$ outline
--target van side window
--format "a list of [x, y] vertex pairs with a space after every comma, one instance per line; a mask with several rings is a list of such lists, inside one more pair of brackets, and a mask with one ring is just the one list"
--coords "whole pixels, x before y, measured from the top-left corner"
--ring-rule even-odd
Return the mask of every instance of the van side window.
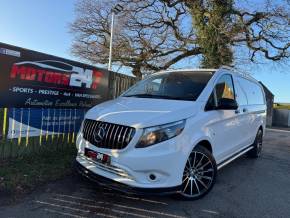
[[208, 100], [205, 110], [214, 110], [217, 105], [217, 101], [218, 103], [221, 98], [226, 98], [235, 100], [235, 94], [232, 76], [228, 74], [225, 74], [219, 79], [215, 87]]
[[215, 87], [216, 93], [217, 102], [222, 98], [233, 99], [234, 101], [235, 97], [234, 88], [232, 77], [231, 75], [223, 75], [218, 81]]
[[265, 103], [265, 101], [262, 89], [259, 85], [253, 82], [243, 78], [238, 78], [239, 82], [242, 88], [245, 92], [247, 96], [248, 102], [248, 104], [252, 105], [263, 104]]
[[236, 89], [237, 96], [235, 97], [237, 97], [237, 101], [240, 106], [244, 106], [248, 105], [248, 102], [247, 97], [245, 92], [241, 86], [239, 82], [238, 82], [235, 87]]

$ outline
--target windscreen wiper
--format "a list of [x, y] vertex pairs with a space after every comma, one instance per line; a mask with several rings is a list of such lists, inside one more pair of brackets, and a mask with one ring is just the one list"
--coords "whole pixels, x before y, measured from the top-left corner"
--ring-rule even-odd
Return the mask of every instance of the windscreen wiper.
[[133, 97], [148, 98], [158, 98], [163, 99], [178, 100], [191, 100], [191, 101], [194, 99], [190, 98], [186, 98], [174, 96], [164, 95], [160, 95], [144, 94], [137, 94], [133, 95], [126, 95], [122, 97]]
[[152, 98], [157, 96], [158, 98], [158, 95], [146, 94], [134, 94], [130, 95], [125, 95], [122, 97], [140, 97], [143, 98], [141, 97], [148, 98]]

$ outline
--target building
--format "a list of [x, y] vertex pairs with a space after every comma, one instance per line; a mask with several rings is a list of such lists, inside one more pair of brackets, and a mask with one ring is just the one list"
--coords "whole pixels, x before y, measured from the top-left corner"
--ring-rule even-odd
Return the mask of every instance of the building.
[[267, 106], [267, 125], [268, 127], [272, 126], [273, 114], [274, 95], [261, 81], [260, 83], [262, 86], [264, 90], [266, 98]]

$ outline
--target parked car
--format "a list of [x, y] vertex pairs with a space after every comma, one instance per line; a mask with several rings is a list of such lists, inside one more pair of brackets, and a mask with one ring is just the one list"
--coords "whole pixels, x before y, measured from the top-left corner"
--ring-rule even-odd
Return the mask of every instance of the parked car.
[[78, 153], [76, 159], [77, 168], [80, 173], [104, 185], [123, 190], [146, 193], [177, 193], [184, 199], [198, 199], [205, 195], [211, 190], [215, 183], [218, 170], [238, 157], [244, 154], [256, 158], [260, 156], [261, 152], [266, 119], [266, 108], [264, 92], [260, 84], [251, 77], [227, 67], [223, 67], [217, 70], [212, 69], [186, 70], [175, 70], [156, 73], [141, 81], [124, 93], [119, 98], [98, 105], [88, 111], [77, 138], [77, 145]]

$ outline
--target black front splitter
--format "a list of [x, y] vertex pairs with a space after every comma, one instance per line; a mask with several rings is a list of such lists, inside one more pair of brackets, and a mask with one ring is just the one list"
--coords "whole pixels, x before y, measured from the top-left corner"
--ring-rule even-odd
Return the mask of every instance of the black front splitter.
[[91, 171], [91, 170], [87, 169], [83, 166], [77, 161], [75, 161], [75, 167], [78, 173], [92, 181], [98, 184], [107, 188], [113, 189], [121, 192], [130, 194], [147, 195], [167, 195], [174, 194], [180, 192], [181, 188], [181, 185], [167, 188], [144, 188], [134, 187], [114, 181], [105, 177], [96, 174]]

